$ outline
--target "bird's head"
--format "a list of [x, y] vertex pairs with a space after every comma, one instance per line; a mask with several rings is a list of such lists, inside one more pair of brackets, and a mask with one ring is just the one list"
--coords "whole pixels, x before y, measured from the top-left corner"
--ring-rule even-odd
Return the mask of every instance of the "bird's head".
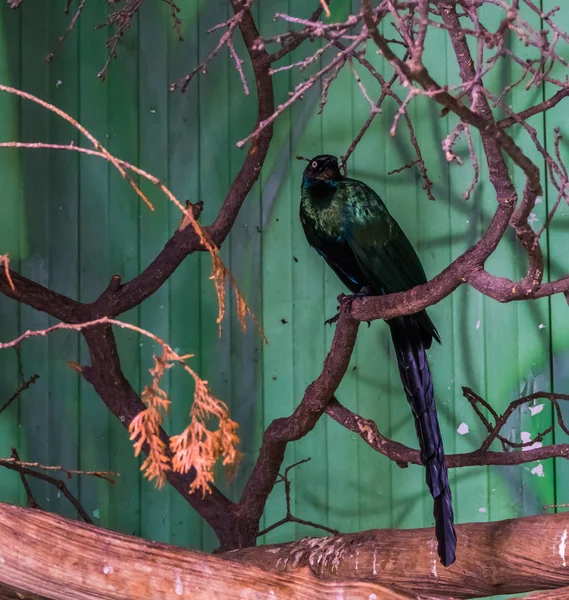
[[310, 160], [303, 173], [303, 177], [308, 180], [336, 181], [342, 178], [337, 159], [334, 155], [318, 155]]

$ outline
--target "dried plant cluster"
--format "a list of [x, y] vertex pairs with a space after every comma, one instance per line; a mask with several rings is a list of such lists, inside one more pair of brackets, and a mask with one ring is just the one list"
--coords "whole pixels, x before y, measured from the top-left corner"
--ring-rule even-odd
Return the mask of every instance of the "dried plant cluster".
[[[241, 169], [230, 185], [218, 215], [208, 227], [198, 224], [201, 205], [183, 207], [162, 183], [145, 172], [109, 154], [88, 132], [58, 109], [20, 91], [2, 86], [1, 90], [35, 101], [73, 123], [93, 145], [93, 149], [52, 145], [47, 147], [93, 154], [111, 162], [147, 202], [129, 173], [152, 180], [183, 213], [182, 223], [153, 262], [135, 278], [125, 283], [116, 275], [92, 304], [82, 304], [31, 281], [8, 267], [8, 257], [0, 256], [0, 292], [59, 319], [61, 324], [47, 330], [26, 333], [0, 347], [16, 346], [22, 339], [62, 328], [79, 330], [89, 345], [91, 364], [78, 367], [116, 417], [128, 427], [137, 452], [146, 452], [145, 470], [149, 478], [173, 485], [214, 529], [224, 550], [254, 545], [268, 495], [279, 480], [288, 485], [287, 475], [279, 475], [287, 444], [308, 435], [324, 413], [362, 437], [364, 441], [402, 466], [419, 462], [419, 452], [382, 436], [379, 425], [348, 410], [334, 396], [350, 362], [360, 322], [390, 318], [423, 310], [465, 284], [500, 302], [528, 300], [562, 293], [569, 297], [569, 273], [554, 281], [544, 281], [544, 259], [540, 240], [562, 203], [568, 202], [568, 174], [562, 155], [560, 130], [554, 130], [552, 150], [545, 146], [530, 121], [569, 96], [569, 81], [556, 73], [567, 68], [568, 26], [557, 19], [556, 8], [544, 14], [532, 0], [362, 0], [361, 7], [340, 22], [333, 20], [333, 3], [315, 0], [312, 16], [280, 13], [275, 16], [283, 31], [268, 38], [257, 26], [253, 0], [230, 0], [233, 16], [210, 30], [220, 38], [212, 53], [170, 87], [185, 92], [194, 77], [206, 72], [220, 52], [225, 51], [232, 57], [245, 94], [256, 88], [257, 120], [250, 134], [236, 145], [247, 149]], [[344, 166], [389, 96], [398, 106], [391, 128], [392, 136], [404, 122], [417, 156], [401, 169], [419, 168], [427, 198], [433, 200], [433, 187], [408, 108], [417, 97], [424, 96], [441, 107], [442, 115], [451, 115], [455, 127], [440, 143], [448, 162], [465, 163], [454, 148], [460, 136], [466, 137], [474, 177], [463, 192], [467, 201], [480, 180], [480, 163], [485, 160], [495, 197], [495, 212], [479, 240], [427, 283], [407, 292], [356, 300], [342, 312], [322, 370], [290, 416], [275, 420], [264, 433], [262, 446], [239, 502], [231, 502], [213, 484], [213, 464], [220, 459], [228, 467], [238, 463], [237, 427], [224, 404], [210, 394], [206, 383], [163, 341], [116, 318], [153, 294], [190, 253], [208, 251], [213, 258], [213, 278], [219, 301], [219, 322], [225, 310], [224, 295], [227, 278], [236, 291], [239, 320], [251, 313], [230, 274], [222, 264], [217, 250], [230, 232], [241, 207], [258, 178], [271, 143], [274, 121], [313, 88], [320, 89], [320, 110], [325, 110], [328, 94], [342, 69], [348, 69], [369, 106], [360, 130], [341, 157]], [[512, 465], [555, 456], [569, 456], [569, 444], [558, 444], [511, 453], [512, 445], [500, 432], [517, 406], [535, 399], [535, 395], [518, 399], [500, 416], [487, 401], [465, 387], [464, 392], [489, 433], [478, 451], [448, 456], [448, 467], [496, 464]], [[164, 350], [151, 371], [153, 381], [139, 396], [123, 375], [112, 326], [128, 327], [157, 341]], [[188, 428], [180, 435], [169, 437], [161, 426], [170, 402], [160, 383], [165, 371], [177, 363], [195, 379], [195, 395]], [[527, 273], [518, 281], [492, 275], [484, 266], [506, 233], [513, 230], [527, 257]], [[436, 29], [447, 34], [460, 79], [448, 86], [433, 78], [424, 60], [429, 31]], [[109, 57], [100, 74], [101, 78], [119, 50], [120, 38], [136, 13], [144, 8], [145, 0], [126, 0], [112, 5], [108, 25], [115, 30], [108, 43]], [[545, 99], [516, 113], [510, 108], [508, 93], [517, 88], [545, 90]], [[290, 69], [308, 74], [278, 106], [275, 101], [273, 81]], [[534, 231], [533, 209], [547, 182], [558, 195], [542, 228]], [[502, 91], [486, 85], [490, 74], [505, 63], [515, 65], [520, 75]], [[527, 133], [547, 169], [541, 169], [515, 140], [514, 131]], [[254, 78], [248, 81], [233, 40], [238, 34], [242, 37]], [[559, 402], [569, 398], [561, 394], [539, 393], [552, 402], [565, 432]], [[499, 26], [489, 30], [482, 15], [488, 9], [499, 15]], [[391, 77], [384, 77], [369, 59], [372, 53], [378, 53]], [[72, 31], [86, 1], [79, 2], [64, 37]], [[511, 50], [510, 39], [520, 40], [526, 50], [523, 56]], [[0, 145], [25, 148], [42, 146], [9, 140]], [[377, 82], [374, 91], [364, 84], [363, 69]], [[164, 0], [171, 6], [174, 27], [179, 27], [177, 6], [170, 0]], [[548, 429], [532, 440], [515, 446], [529, 446], [542, 439]], [[482, 141], [483, 155], [476, 156], [476, 137]], [[495, 441], [503, 444], [502, 451], [490, 450]], [[286, 520], [296, 520], [287, 504]], [[513, 182], [524, 178], [520, 193]], [[23, 0], [10, 2], [15, 9]]]
[[[214, 467], [221, 456], [223, 466], [235, 469], [242, 457], [237, 448], [240, 440], [237, 434], [238, 424], [230, 418], [227, 406], [213, 395], [206, 384], [185, 362], [191, 355], [180, 357], [165, 344], [163, 357], [154, 356], [155, 364], [150, 371], [153, 377], [152, 385], [146, 387], [142, 393], [142, 399], [147, 408], [139, 413], [131, 422], [129, 428], [131, 440], [135, 440], [134, 447], [137, 456], [146, 444], [148, 446], [147, 457], [142, 466], [149, 480], [156, 479], [156, 484], [160, 489], [166, 481], [166, 473], [171, 469], [179, 473], [185, 474], [194, 469], [195, 477], [190, 485], [190, 493], [199, 490], [204, 495], [210, 491], [209, 485], [214, 482]], [[176, 362], [181, 363], [183, 367], [194, 379], [195, 387], [189, 425], [181, 434], [170, 437], [169, 449], [161, 438], [160, 432], [164, 414], [168, 412], [168, 408], [171, 402], [166, 393], [160, 386], [160, 381], [166, 370], [172, 367]], [[209, 425], [214, 418], [219, 425], [211, 432]]]

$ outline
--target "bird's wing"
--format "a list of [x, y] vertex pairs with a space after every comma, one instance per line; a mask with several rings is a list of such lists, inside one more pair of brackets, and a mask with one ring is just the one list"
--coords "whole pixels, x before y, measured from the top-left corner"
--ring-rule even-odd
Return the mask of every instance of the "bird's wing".
[[334, 238], [323, 234], [316, 229], [311, 221], [301, 218], [301, 220], [308, 242], [320, 254], [346, 287], [353, 293], [359, 292], [361, 288], [368, 284], [360, 266], [350, 247], [347, 242], [340, 237]]
[[364, 184], [358, 186], [354, 208], [351, 212], [350, 224], [347, 230], [347, 242], [360, 267], [376, 293], [389, 293], [405, 291], [426, 282], [426, 276], [420, 261], [411, 243], [375, 192]]

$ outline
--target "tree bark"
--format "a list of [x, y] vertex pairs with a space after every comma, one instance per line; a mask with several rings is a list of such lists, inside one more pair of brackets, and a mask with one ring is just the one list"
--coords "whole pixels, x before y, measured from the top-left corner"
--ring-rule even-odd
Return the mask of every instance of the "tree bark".
[[220, 556], [191, 551], [113, 532], [37, 510], [22, 508], [0, 503], [0, 600], [28, 599], [32, 600], [177, 600], [181, 598], [196, 600], [210, 600], [215, 598], [253, 600], [281, 599], [312, 600], [335, 598], [353, 599], [357, 598], [395, 600], [427, 600], [428, 596], [400, 593], [373, 582], [343, 581], [321, 581], [308, 569], [297, 569], [295, 573], [270, 572], [253, 565], [244, 565]]
[[[231, 558], [268, 569], [289, 572], [308, 566], [314, 574], [326, 580], [334, 577], [344, 580], [355, 579], [372, 581], [418, 594], [429, 594], [445, 597], [468, 598], [551, 589], [569, 585], [569, 512], [484, 523], [461, 524], [456, 526], [458, 541], [456, 563], [445, 569], [438, 561], [433, 528], [406, 530], [373, 530], [324, 538], [305, 538], [299, 542], [242, 549], [227, 553]], [[569, 598], [569, 593], [551, 598]]]
[[315, 600], [333, 598], [377, 600], [426, 600], [475, 597], [559, 588], [563, 589], [534, 596], [538, 598], [566, 598], [569, 587], [569, 513], [536, 516], [489, 523], [474, 523], [457, 526], [459, 545], [456, 563], [446, 569], [438, 564], [433, 529], [397, 530], [374, 530], [325, 538], [307, 538], [293, 543], [236, 550], [222, 555], [208, 555], [113, 532], [40, 511], [0, 503], [0, 600], [19, 598], [61, 600], [115, 600], [191, 598], [197, 600], [216, 598], [258, 600], [275, 599]]

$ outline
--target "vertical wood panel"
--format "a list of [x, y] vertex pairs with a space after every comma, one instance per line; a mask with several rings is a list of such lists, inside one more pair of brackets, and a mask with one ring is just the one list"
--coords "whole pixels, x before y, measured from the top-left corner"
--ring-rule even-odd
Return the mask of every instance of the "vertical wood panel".
[[[550, 350], [550, 337], [551, 327], [548, 298], [529, 303], [525, 302], [516, 303], [515, 310], [518, 322], [518, 337], [517, 350], [518, 372], [513, 396], [524, 395], [540, 390], [550, 391], [552, 384], [550, 369], [552, 358]], [[541, 464], [532, 462], [519, 470], [520, 482], [519, 494], [521, 515], [542, 513], [544, 505], [555, 503], [554, 470], [554, 461], [545, 461]], [[550, 406], [546, 405], [542, 411], [533, 416], [528, 407], [523, 407], [519, 414], [519, 432], [520, 440], [532, 438], [552, 424], [556, 418]], [[542, 185], [547, 186], [547, 170], [545, 162], [527, 133], [523, 131], [518, 133], [515, 140], [542, 171]], [[529, 105], [539, 103], [543, 97], [543, 89], [533, 89], [528, 92], [523, 88], [511, 96], [511, 107], [516, 113]], [[527, 271], [526, 253], [517, 241], [513, 262], [517, 279], [523, 277]], [[534, 213], [537, 220], [533, 226], [536, 231], [541, 227], [547, 215], [546, 204], [543, 200], [535, 206]], [[522, 15], [537, 32], [541, 27], [539, 16], [525, 6], [521, 6]], [[531, 125], [536, 129], [539, 140], [545, 145], [545, 132], [543, 115], [531, 119]], [[517, 169], [516, 185], [521, 195], [526, 177]], [[520, 55], [524, 48], [523, 44], [512, 35], [513, 51]], [[521, 76], [522, 70], [516, 66], [508, 79], [515, 80]], [[541, 237], [542, 249], [547, 250], [548, 238], [547, 233]], [[544, 446], [553, 443], [553, 435], [547, 435], [543, 441]], [[508, 507], [504, 507], [504, 514], [509, 514]], [[548, 278], [547, 264], [544, 279]]]
[[[22, 184], [25, 206], [25, 225], [30, 241], [29, 253], [21, 263], [20, 268], [22, 274], [44, 285], [49, 285], [49, 256], [48, 252], [50, 215], [48, 205], [50, 189], [49, 164], [49, 151], [40, 150], [22, 154]], [[26, 370], [32, 369], [42, 376], [28, 392], [26, 410], [21, 411], [20, 422], [22, 428], [21, 455], [23, 460], [39, 455], [46, 459], [49, 451], [49, 341], [44, 337], [22, 345], [21, 354]], [[49, 101], [50, 97], [49, 82], [49, 71], [42, 62], [50, 49], [49, 28], [49, 1], [41, 1], [32, 6], [22, 6], [21, 20], [21, 86], [29, 92]], [[29, 102], [22, 101], [20, 136], [23, 141], [48, 141], [50, 117], [45, 110]], [[28, 307], [20, 306], [20, 325], [21, 330], [46, 328], [49, 323], [47, 316]], [[40, 505], [46, 504], [51, 492], [47, 483], [32, 482], [31, 486]], [[25, 497], [22, 489], [21, 498]]]
[[[262, 434], [262, 376], [263, 342], [253, 322], [247, 318], [247, 332], [243, 332], [241, 325], [235, 315], [235, 294], [230, 290], [231, 301], [228, 306], [231, 313], [230, 334], [231, 374], [231, 390], [230, 407], [233, 417], [240, 425], [241, 450], [245, 455], [230, 488], [231, 499], [238, 500], [255, 461], [259, 440]], [[248, 195], [232, 230], [229, 242], [231, 261], [231, 270], [251, 310], [262, 326], [262, 254], [261, 231], [262, 226], [260, 185], [256, 185]], [[243, 67], [250, 91], [250, 95], [245, 95], [241, 80], [232, 63], [228, 76], [228, 84], [230, 101], [228, 111], [229, 134], [228, 138], [229, 174], [231, 181], [240, 170], [246, 155], [247, 148], [239, 149], [235, 145], [237, 141], [247, 136], [254, 126], [256, 119], [257, 96], [254, 77], [247, 52], [241, 39], [237, 35], [235, 46], [237, 54], [244, 62]], [[258, 20], [260, 10], [257, 4], [254, 14]]]
[[[324, 324], [325, 314], [325, 263], [307, 243], [299, 222], [300, 182], [306, 163], [292, 159], [290, 167], [291, 179], [291, 230], [292, 248], [298, 262], [293, 265], [292, 278], [293, 305], [292, 310], [293, 354], [293, 400], [295, 407], [302, 400], [305, 389], [319, 374], [326, 350]], [[288, 457], [285, 462], [311, 458], [310, 462], [302, 465], [295, 470], [293, 483], [295, 490], [293, 510], [300, 518], [317, 522], [326, 520], [326, 497], [328, 489], [326, 446], [327, 420], [321, 419], [310, 435], [294, 443], [294, 459]], [[304, 128], [304, 134], [298, 145], [298, 153], [310, 157], [323, 153], [321, 119], [313, 108]], [[290, 0], [290, 11], [308, 18], [313, 8], [300, 0]], [[291, 125], [303, 119], [303, 103], [296, 103], [290, 110]], [[291, 89], [306, 78], [307, 74], [293, 70], [291, 74]], [[297, 524], [294, 529], [296, 538], [314, 534], [314, 530]], [[301, 49], [290, 57], [292, 61], [306, 55], [306, 49]], [[319, 94], [319, 87], [312, 93]], [[319, 68], [319, 60], [313, 68]]]
[[[287, 111], [275, 124], [274, 134], [276, 143], [272, 143], [261, 176], [261, 206], [262, 218], [261, 225], [263, 264], [262, 283], [263, 311], [263, 327], [269, 343], [263, 350], [263, 425], [265, 429], [276, 418], [290, 415], [298, 401], [295, 396], [293, 369], [294, 361], [293, 326], [293, 298], [292, 279], [299, 260], [295, 253], [292, 242], [292, 229], [298, 214], [296, 203], [299, 191], [291, 175], [291, 165], [294, 160], [295, 148], [291, 133], [292, 129], [291, 112]], [[265, 527], [283, 518], [286, 511], [283, 484], [276, 486], [268, 500], [264, 516]], [[260, 26], [271, 35], [277, 33], [279, 25], [273, 21], [274, 9], [269, 3], [260, 3]], [[276, 104], [284, 103], [291, 84], [290, 75], [285, 72], [273, 76]], [[288, 524], [259, 539], [260, 543], [277, 543], [294, 537], [294, 525]], [[295, 450], [292, 444], [287, 449], [285, 464], [292, 464], [295, 460]], [[277, 63], [276, 68], [293, 59], [288, 58]], [[297, 491], [294, 484], [291, 491], [293, 499]], [[294, 470], [290, 475], [294, 479]]]
[[[441, 117], [438, 109], [428, 98], [417, 98], [412, 116], [415, 131], [430, 178], [433, 183], [432, 192], [436, 201], [430, 201], [424, 188], [425, 184], [417, 165], [409, 172], [403, 172], [399, 177], [400, 186], [412, 175], [417, 191], [417, 248], [428, 278], [437, 274], [445, 264], [450, 263], [453, 257], [448, 241], [451, 236], [451, 214], [464, 201], [458, 196], [452, 195], [449, 187], [450, 167], [442, 150], [441, 141], [449, 132], [449, 117]], [[457, 349], [453, 335], [452, 318], [454, 302], [452, 296], [427, 310], [441, 335], [442, 344], [433, 343], [428, 355], [433, 376], [436, 406], [446, 455], [454, 452], [456, 431], [455, 416], [455, 399], [453, 381], [453, 358]], [[452, 50], [446, 32], [432, 28], [428, 33], [425, 49], [425, 60], [433, 77], [444, 85], [448, 83], [447, 65], [451, 59]], [[449, 471], [449, 479], [453, 496], [453, 506], [457, 523], [462, 520], [456, 497], [456, 471]], [[423, 524], [434, 525], [433, 501], [428, 497], [423, 506]], [[407, 138], [407, 126], [402, 122], [398, 131]]]
[[[199, 81], [194, 81], [186, 95], [179, 92], [169, 93], [168, 101], [168, 184], [175, 195], [183, 202], [186, 198], [194, 202], [199, 201]], [[200, 256], [194, 255], [185, 261], [170, 280], [170, 328], [168, 340], [182, 355], [191, 353], [197, 356], [190, 361], [196, 369], [200, 362]], [[175, 30], [171, 29], [168, 37], [169, 65], [168, 79], [170, 83], [177, 80], [197, 63], [199, 34], [198, 21], [198, 6], [189, 5], [183, 15], [183, 43], [177, 40]], [[202, 521], [179, 494], [172, 494], [170, 505], [170, 541], [176, 544], [197, 549], [202, 545]], [[170, 373], [171, 417], [171, 432], [178, 433], [188, 424], [192, 398], [193, 386], [187, 373], [175, 367]], [[179, 211], [171, 209], [170, 222], [170, 232], [174, 231], [181, 221]]]
[[[21, 164], [19, 152], [15, 150], [6, 150], [0, 154], [0, 179], [3, 183], [5, 194], [0, 206], [0, 254], [9, 254], [14, 268], [20, 268], [19, 260], [27, 251], [25, 242], [24, 199], [21, 187]], [[6, 14], [6, 11], [0, 11], [0, 29], [3, 33], [0, 42], [0, 80], [10, 85], [20, 86], [20, 13]], [[20, 405], [28, 399], [24, 395], [5, 410], [0, 418], [0, 455], [9, 457], [12, 447], [19, 447], [20, 437]], [[3, 92], [0, 96], [0, 129], [3, 140], [15, 140], [20, 138], [20, 100]], [[16, 352], [12, 351], [3, 354], [0, 358], [0, 402], [6, 402], [20, 385]], [[18, 304], [2, 295], [0, 299], [0, 339], [7, 340], [19, 335], [20, 326], [19, 317], [20, 312]], [[0, 497], [11, 503], [18, 503], [21, 496], [21, 484], [17, 473], [4, 473], [0, 480]]]
[[[109, 170], [107, 162], [102, 160], [96, 161], [92, 157], [81, 155], [79, 161], [79, 295], [82, 302], [94, 301], [110, 282], [109, 258], [110, 250], [108, 174]], [[107, 58], [107, 52], [99, 32], [95, 31], [91, 24], [105, 22], [107, 13], [105, 5], [87, 3], [78, 24], [80, 69], [79, 76], [79, 121], [97, 138], [103, 142], [107, 142], [108, 122], [108, 86], [100, 82], [96, 76]], [[109, 470], [110, 458], [108, 435], [110, 422], [113, 418], [90, 384], [81, 379], [80, 388], [80, 465], [91, 470]], [[108, 483], [94, 478], [80, 478], [80, 500], [97, 525], [108, 522], [110, 507], [110, 492]], [[89, 363], [89, 353], [85, 343], [81, 341], [80, 362]]]
[[[328, 525], [343, 532], [358, 530], [358, 509], [346, 511], [346, 506], [357, 507], [360, 493], [365, 491], [358, 480], [357, 448], [360, 440], [331, 420], [325, 417], [326, 431], [326, 439], [320, 442], [323, 447], [326, 443], [327, 481], [327, 497], [318, 498], [319, 502], [326, 503]], [[322, 129], [322, 152], [339, 156], [345, 152], [344, 140], [353, 137], [352, 116], [354, 99], [352, 95], [353, 77], [348, 69], [344, 69], [339, 75], [321, 117]], [[338, 305], [337, 298], [340, 292], [347, 292], [337, 277], [329, 268], [325, 266], [324, 285], [324, 312], [314, 314], [313, 318], [317, 327], [325, 331], [325, 350], [331, 346], [335, 330], [335, 325], [329, 326], [324, 324], [325, 320], [333, 316], [337, 311]], [[345, 378], [338, 391], [340, 401], [355, 409], [357, 405], [357, 365], [358, 349], [356, 348]], [[351, 2], [337, 7], [333, 18], [340, 20], [347, 18]], [[312, 460], [320, 462], [325, 458], [317, 455]], [[321, 522], [326, 513], [322, 510]], [[334, 50], [330, 56], [334, 55], [338, 50]], [[296, 227], [301, 228], [298, 220]]]
[[[139, 14], [139, 123], [139, 159], [141, 168], [162, 180], [166, 180], [168, 172], [168, 72], [166, 68], [168, 57], [169, 8], [166, 4], [150, 3]], [[154, 205], [154, 211], [149, 211], [145, 205], [141, 205], [139, 237], [140, 268], [145, 268], [163, 247], [171, 234], [169, 229], [170, 213], [175, 209], [151, 182], [142, 182], [141, 188]], [[157, 490], [153, 484], [144, 479], [141, 485], [141, 535], [159, 541], [167, 541], [170, 537], [170, 497], [173, 492], [169, 486], [164, 490]], [[140, 325], [163, 339], [169, 336], [170, 285], [169, 281], [140, 307]], [[153, 365], [153, 355], [161, 353], [161, 348], [146, 337], [140, 340], [140, 354], [141, 366], [139, 390], [150, 383], [151, 377], [147, 370]], [[168, 394], [170, 377], [170, 372], [163, 378], [161, 386]], [[170, 419], [166, 418], [163, 423], [167, 430], [170, 426]]]
[[[77, 297], [79, 290], [79, 227], [77, 197], [79, 189], [79, 155], [71, 152], [55, 151], [48, 153], [49, 195], [45, 198], [49, 215], [49, 234], [47, 251], [49, 263], [49, 287], [70, 297]], [[59, 333], [48, 338], [49, 368], [49, 402], [48, 417], [49, 445], [47, 461], [52, 464], [65, 464], [70, 468], [77, 468], [79, 457], [79, 414], [78, 409], [79, 375], [67, 366], [67, 360], [77, 361], [79, 357], [79, 337], [74, 331]], [[49, 92], [51, 102], [72, 116], [77, 117], [79, 113], [79, 37], [73, 34], [57, 55], [57, 59], [49, 65], [40, 65], [49, 72]], [[57, 115], [49, 114], [49, 140], [54, 144], [79, 143], [79, 132], [73, 129]], [[55, 487], [51, 486], [48, 492], [50, 501], [49, 508], [65, 516], [76, 516], [77, 512]], [[54, 44], [55, 35], [51, 32], [58, 32], [67, 28], [68, 18], [62, 11], [50, 10], [49, 17], [50, 44]], [[79, 480], [75, 478], [67, 483], [72, 493], [77, 494], [79, 487]], [[56, 324], [56, 320], [50, 318], [50, 323]]]
[[[569, 323], [567, 319], [568, 306], [564, 296], [560, 294], [550, 298], [551, 327], [549, 336], [551, 341], [552, 355], [551, 371], [553, 379], [553, 387], [556, 392], [566, 392], [569, 388]], [[555, 280], [567, 273], [567, 240], [569, 228], [569, 206], [562, 200], [549, 229], [549, 275], [551, 280]], [[569, 158], [567, 142], [569, 131], [566, 118], [568, 105], [563, 101], [545, 114], [546, 146], [550, 153], [554, 151], [554, 128], [559, 127], [563, 140], [560, 145], [561, 158], [566, 162]], [[555, 464], [556, 490], [556, 503], [566, 503], [569, 496], [569, 466], [565, 460], [556, 459]], [[543, 11], [547, 12], [558, 6], [555, 16], [555, 22], [563, 25], [567, 23], [569, 18], [569, 7], [566, 3], [556, 4], [550, 0], [542, 0]], [[547, 188], [546, 209], [551, 210], [557, 198], [557, 191], [550, 184]], [[556, 443], [566, 443], [567, 435], [556, 425], [555, 438]], [[566, 69], [559, 64], [551, 73], [552, 77], [565, 77]], [[561, 409], [565, 423], [569, 422], [569, 406], [562, 402]], [[556, 90], [549, 85], [545, 85], [545, 96], [550, 97]], [[567, 45], [562, 48], [563, 56], [567, 56]]]
[[[357, 382], [357, 412], [364, 417], [374, 419], [383, 435], [391, 435], [391, 412], [390, 379], [393, 355], [387, 326], [381, 322], [372, 324], [369, 328], [364, 323], [360, 328], [357, 344], [357, 364], [349, 370], [348, 376]], [[356, 439], [355, 444], [358, 462], [357, 479], [359, 530], [382, 526], [392, 526], [392, 464]], [[373, 173], [384, 172], [387, 157], [393, 150], [392, 141], [387, 132], [390, 126], [386, 121], [391, 113], [385, 111], [377, 117], [362, 139], [348, 164], [349, 175], [363, 180], [374, 188], [390, 208], [393, 200], [386, 186], [387, 181], [372, 180]], [[358, 85], [352, 81], [353, 113], [352, 135], [358, 133], [369, 115], [370, 107]], [[371, 95], [379, 92], [379, 85], [368, 72], [354, 63], [363, 84]], [[390, 77], [390, 71], [372, 51], [366, 56], [385, 77]], [[345, 131], [343, 154], [349, 138]], [[360, 2], [354, 4], [355, 10], [360, 7]]]
[[[231, 142], [229, 138], [229, 56], [224, 49], [208, 67], [207, 75], [199, 75], [199, 81], [193, 81], [188, 93], [199, 94], [199, 199], [204, 200], [203, 223], [211, 223], [218, 212], [230, 182], [228, 148]], [[218, 305], [211, 279], [212, 265], [210, 256], [203, 253], [200, 257], [201, 274], [200, 351], [198, 357], [200, 375], [209, 382], [214, 393], [226, 403], [231, 404], [232, 399], [231, 376], [231, 311], [227, 311], [223, 324], [223, 335], [219, 339], [217, 326]], [[221, 31], [207, 35], [207, 30], [229, 17], [228, 3], [206, 3], [199, 14], [199, 61], [204, 60], [216, 45]], [[216, 547], [217, 539], [209, 527], [204, 522], [203, 529], [202, 547], [210, 550]], [[227, 267], [231, 268], [230, 242], [226, 241], [220, 255]], [[226, 491], [222, 475], [219, 479], [220, 487]], [[190, 69], [195, 65], [188, 65]]]
[[[108, 87], [108, 131], [104, 140], [112, 154], [136, 165], [139, 165], [139, 96], [138, 73], [138, 18], [135, 18], [121, 41], [117, 60], [112, 60], [104, 87]], [[109, 245], [109, 264], [108, 277], [118, 273], [125, 282], [137, 275], [143, 265], [140, 259], [139, 236], [140, 216], [147, 208], [136, 195], [130, 186], [114, 168], [110, 168], [108, 175], [109, 206], [108, 211]], [[149, 484], [142, 480], [139, 469], [141, 461], [134, 458], [133, 448], [123, 424], [115, 418], [110, 418], [108, 433], [111, 469], [121, 474], [109, 491], [108, 525], [112, 530], [140, 534], [140, 486]], [[124, 374], [134, 388], [139, 390], [139, 381], [147, 382], [149, 376], [147, 371], [141, 376], [139, 354], [141, 338], [133, 331], [115, 328], [114, 332]], [[121, 316], [125, 321], [138, 325], [140, 309], [136, 308]], [[96, 43], [101, 44], [102, 40], [100, 35]], [[107, 36], [111, 32], [105, 31], [102, 35]]]

